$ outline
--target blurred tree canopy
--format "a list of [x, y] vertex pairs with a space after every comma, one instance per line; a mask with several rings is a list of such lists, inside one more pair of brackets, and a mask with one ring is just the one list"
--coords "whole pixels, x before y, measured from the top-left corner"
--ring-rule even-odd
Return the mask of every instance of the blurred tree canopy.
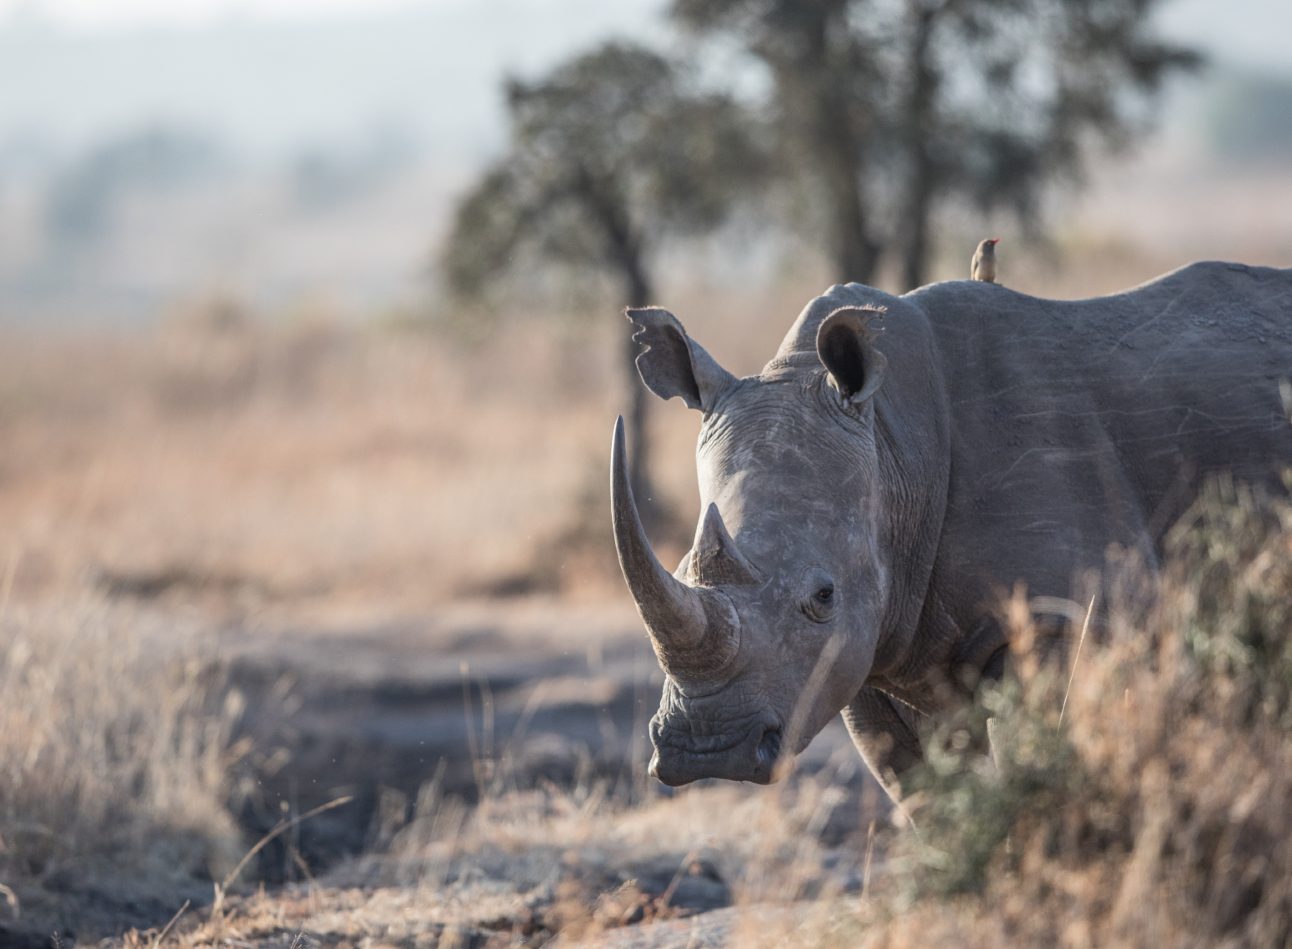
[[[674, 235], [702, 233], [719, 225], [764, 170], [747, 115], [729, 95], [703, 90], [689, 73], [658, 53], [635, 45], [613, 42], [576, 58], [536, 81], [509, 80], [505, 90], [510, 122], [509, 148], [460, 203], [442, 260], [451, 290], [466, 298], [485, 298], [507, 272], [545, 262], [598, 272], [618, 282], [622, 304], [636, 306], [654, 303], [651, 264], [659, 245]], [[628, 382], [634, 484], [646, 517], [653, 510], [647, 476], [646, 393], [636, 378], [635, 349], [625, 329], [624, 369]]]
[[[1149, 19], [1161, 0], [672, 0], [671, 18], [720, 49], [736, 49], [740, 60], [768, 77], [767, 95], [744, 99], [702, 85], [693, 70], [650, 49], [611, 42], [562, 64], [540, 80], [506, 82], [510, 145], [461, 202], [441, 260], [450, 290], [460, 298], [489, 299], [509, 274], [538, 275], [541, 267], [598, 275], [617, 283], [623, 304], [648, 305], [654, 294], [652, 263], [661, 244], [677, 235], [703, 233], [721, 224], [740, 200], [764, 200], [773, 181], [821, 234], [820, 243], [842, 281], [872, 282], [882, 259], [897, 256], [906, 286], [925, 283], [938, 213], [953, 202], [1010, 211], [1026, 226], [1034, 226], [1045, 187], [1061, 177], [1078, 178], [1091, 140], [1123, 144], [1146, 125], [1149, 101], [1170, 72], [1197, 64], [1195, 52], [1154, 39]], [[647, 477], [646, 394], [636, 379], [633, 345], [626, 334], [622, 364], [628, 383], [634, 485], [647, 518], [657, 514]]]
[[884, 253], [899, 253], [904, 283], [913, 287], [925, 282], [934, 214], [947, 199], [964, 198], [983, 210], [1005, 207], [1027, 224], [1035, 219], [1042, 189], [1057, 178], [1079, 175], [1087, 141], [1095, 136], [1119, 145], [1145, 124], [1145, 104], [1170, 72], [1199, 63], [1196, 53], [1153, 38], [1150, 17], [1160, 0], [673, 0], [672, 17], [703, 36], [735, 41], [770, 73], [772, 94], [769, 105], [783, 145], [782, 167], [804, 179], [825, 228], [822, 240], [840, 279], [870, 282]]

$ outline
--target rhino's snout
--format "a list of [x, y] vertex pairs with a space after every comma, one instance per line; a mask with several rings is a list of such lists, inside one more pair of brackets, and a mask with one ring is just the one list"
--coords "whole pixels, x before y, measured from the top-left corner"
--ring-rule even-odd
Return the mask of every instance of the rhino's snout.
[[778, 722], [769, 715], [742, 730], [699, 737], [683, 726], [652, 722], [651, 735], [655, 750], [649, 766], [649, 773], [666, 785], [676, 787], [704, 778], [718, 778], [768, 784], [774, 780], [782, 745], [782, 730]]

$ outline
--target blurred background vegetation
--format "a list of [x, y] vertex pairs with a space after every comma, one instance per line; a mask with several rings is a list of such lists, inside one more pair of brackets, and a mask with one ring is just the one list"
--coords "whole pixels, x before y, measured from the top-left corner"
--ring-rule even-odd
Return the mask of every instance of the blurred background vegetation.
[[[257, 318], [430, 325], [447, 345], [474, 344], [503, 327], [558, 335], [574, 324], [621, 356], [614, 404], [633, 420], [640, 494], [654, 497], [646, 404], [612, 314], [625, 304], [667, 303], [716, 341], [771, 341], [801, 302], [835, 280], [858, 280], [896, 291], [963, 274], [969, 251], [986, 233], [1004, 235], [1002, 279], [1026, 291], [1068, 297], [1117, 289], [1201, 256], [1285, 262], [1292, 239], [1287, 207], [1292, 68], [1277, 40], [1292, 17], [1276, 0], [1241, 0], [1218, 13], [1199, 0], [810, 0], [634, 0], [608, 8], [585, 0], [269, 3], [194, 2], [179, 8], [152, 0], [102, 6], [71, 0], [8, 0], [0, 5], [0, 325], [141, 326], [214, 302]], [[744, 311], [724, 321], [717, 297]]]
[[[1188, 168], [1194, 183], [1227, 184], [1285, 158], [1291, 68], [1280, 42], [1292, 16], [1277, 0], [1239, 0], [1222, 11], [1196, 0], [1141, 2], [818, 0], [808, 3], [631, 0], [609, 9], [585, 0], [528, 0], [234, 4], [211, 0], [175, 5], [139, 0], [104, 7], [73, 0], [7, 0], [0, 8], [0, 276], [5, 320], [148, 317], [180, 297], [219, 287], [259, 308], [290, 306], [307, 297], [354, 315], [413, 305], [442, 290], [446, 272], [426, 262], [443, 254], [454, 207], [488, 167], [533, 137], [542, 93], [561, 86], [586, 96], [616, 68], [609, 56], [653, 55], [668, 63], [654, 80], [619, 78], [643, 100], [667, 94], [729, 99], [752, 142], [714, 142], [727, 170], [751, 171], [749, 158], [773, 161], [772, 188], [753, 175], [727, 189], [746, 198], [757, 232], [716, 230], [715, 205], [697, 208], [684, 235], [699, 236], [721, 265], [687, 252], [655, 291], [669, 294], [687, 270], [724, 271], [731, 280], [776, 279], [788, 244], [800, 239], [828, 277], [879, 281], [894, 289], [959, 272], [963, 248], [940, 237], [967, 215], [972, 235], [990, 224], [1045, 223], [1056, 242], [1068, 239], [1075, 224], [1151, 244], [1133, 209], [1107, 216], [1090, 205], [1129, 175], [1152, 179], [1168, 168]], [[652, 155], [623, 131], [634, 115], [602, 115], [590, 97], [583, 127], [678, 175], [714, 181], [692, 124], [655, 136]], [[1194, 255], [1261, 225], [1234, 211], [1174, 253]], [[1139, 146], [1111, 162], [1099, 140]], [[636, 197], [662, 214], [659, 190]], [[1191, 52], [1205, 57], [1207, 69], [1185, 71]], [[750, 257], [751, 237], [769, 249]], [[643, 220], [655, 244], [665, 235]]]

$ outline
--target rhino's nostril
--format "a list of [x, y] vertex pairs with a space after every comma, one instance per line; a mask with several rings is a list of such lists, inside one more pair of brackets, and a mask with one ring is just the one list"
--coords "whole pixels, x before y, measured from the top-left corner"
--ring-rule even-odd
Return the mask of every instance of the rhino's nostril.
[[769, 768], [775, 765], [780, 755], [782, 739], [781, 730], [777, 727], [772, 727], [765, 730], [758, 744], [757, 753], [759, 765]]

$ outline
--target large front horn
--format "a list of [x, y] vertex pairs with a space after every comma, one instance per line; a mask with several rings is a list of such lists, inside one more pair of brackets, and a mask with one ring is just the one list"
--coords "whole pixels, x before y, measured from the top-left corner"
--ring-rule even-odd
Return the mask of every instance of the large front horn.
[[694, 588], [678, 580], [663, 567], [650, 545], [636, 507], [629, 476], [623, 418], [617, 418], [612, 443], [611, 499], [613, 528], [621, 569], [663, 669], [671, 675], [694, 678], [714, 673], [730, 661], [739, 646], [738, 621], [730, 600], [718, 590]]

